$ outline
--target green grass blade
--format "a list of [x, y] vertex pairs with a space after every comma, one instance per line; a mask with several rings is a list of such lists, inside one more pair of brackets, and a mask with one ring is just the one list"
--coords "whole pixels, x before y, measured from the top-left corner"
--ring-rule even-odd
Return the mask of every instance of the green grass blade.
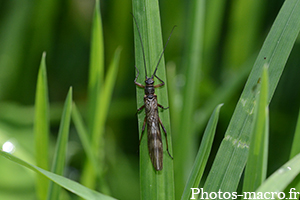
[[100, 92], [102, 86], [104, 81], [104, 48], [103, 39], [102, 24], [100, 10], [100, 4], [99, 0], [96, 0], [96, 4], [95, 4], [93, 20], [92, 27], [91, 44], [90, 55], [89, 80], [88, 90], [89, 100], [89, 129], [91, 135], [93, 135], [101, 129], [97, 124], [98, 114], [95, 109], [99, 106]]
[[176, 134], [174, 140], [174, 141], [179, 144], [175, 144], [182, 147], [180, 148], [174, 148], [174, 156], [177, 158], [174, 160], [175, 164], [176, 187], [176, 196], [181, 196], [187, 177], [186, 171], [191, 169], [195, 153], [196, 148], [193, 142], [194, 138], [193, 125], [193, 119], [195, 107], [195, 102], [197, 97], [195, 92], [198, 84], [199, 84], [200, 71], [202, 67], [202, 55], [204, 27], [205, 5], [205, 0], [195, 0], [191, 1], [190, 14], [191, 27], [189, 27], [189, 31], [190, 35], [186, 37], [188, 38], [187, 51], [185, 57], [183, 58], [184, 62], [186, 82], [183, 92], [183, 98], [180, 123], [179, 130]]
[[300, 153], [300, 144], [299, 146], [300, 142], [300, 113], [299, 111], [298, 118], [296, 128], [293, 141], [292, 147], [290, 155], [290, 159], [292, 158], [296, 155]]
[[100, 10], [100, 4], [99, 0], [96, 0], [96, 4], [95, 4], [93, 20], [92, 27], [91, 44], [90, 55], [89, 78], [88, 88], [89, 102], [89, 129], [91, 135], [95, 134], [100, 129], [97, 125], [97, 116], [98, 114], [95, 109], [99, 105], [99, 101], [100, 97], [99, 94], [104, 81], [104, 48], [103, 39], [102, 24]]
[[[261, 192], [266, 195], [266, 197], [270, 199], [271, 195], [267, 195], [273, 192], [279, 194], [279, 192], [282, 192], [295, 177], [299, 174], [300, 170], [300, 154], [297, 154], [294, 158], [290, 160], [286, 163], [269, 177], [255, 192], [256, 194], [260, 192]], [[286, 196], [286, 199], [296, 199], [295, 196]], [[263, 199], [261, 198], [252, 198], [255, 199]], [[295, 190], [292, 192], [297, 192], [299, 191]], [[282, 194], [279, 195], [282, 197]], [[268, 194], [265, 192], [269, 192]], [[275, 195], [276, 199], [277, 195]]]
[[[100, 106], [101, 102], [101, 90], [103, 86], [104, 78], [104, 49], [103, 36], [102, 23], [100, 9], [100, 1], [96, 0], [94, 11], [92, 26], [91, 40], [90, 59], [89, 73], [88, 94], [88, 131], [90, 139], [95, 138], [97, 134], [101, 131], [102, 127], [98, 124], [101, 114], [97, 112]], [[92, 168], [92, 163], [88, 160], [85, 165], [81, 179], [82, 183], [90, 188], [95, 188], [96, 184], [96, 179], [95, 172]], [[95, 149], [95, 145], [92, 146], [95, 153], [99, 149]]]
[[[101, 93], [101, 99], [100, 104], [97, 108], [96, 112], [99, 113], [99, 119], [97, 122], [101, 128], [99, 132], [95, 133], [95, 135], [93, 135], [92, 139], [94, 150], [104, 152], [103, 143], [99, 142], [104, 139], [102, 139], [104, 132], [104, 127], [108, 113], [109, 108], [111, 101], [114, 86], [116, 81], [119, 64], [120, 55], [121, 51], [121, 48], [117, 48], [116, 50], [113, 58], [108, 69], [103, 89]], [[102, 161], [103, 163], [104, 155], [102, 155], [102, 160], [100, 157], [100, 162]]]
[[75, 103], [73, 103], [72, 112], [72, 119], [73, 121], [79, 136], [81, 143], [86, 154], [88, 158], [91, 162], [93, 166], [95, 171], [97, 171], [97, 160], [92, 148], [90, 144], [90, 140], [88, 136], [87, 130], [84, 124], [82, 117], [79, 112]]
[[300, 26], [299, 16], [300, 10], [300, 5], [299, 0], [291, 0], [289, 1], [285, 1], [270, 31], [258, 56], [236, 108], [216, 157], [204, 187], [204, 191], [209, 192], [215, 192], [221, 189], [222, 191], [231, 192], [235, 191], [238, 185], [242, 173], [247, 160], [250, 135], [253, 125], [253, 109], [254, 107], [253, 88], [257, 83], [261, 75], [264, 64], [269, 63], [269, 91], [268, 102], [270, 102], [288, 57], [299, 32]]
[[[101, 96], [102, 96], [99, 107], [98, 106], [96, 112], [99, 113], [99, 121], [97, 121], [97, 122], [101, 128], [99, 133], [98, 131], [98, 133], [94, 135], [93, 140], [99, 141], [101, 138], [104, 130], [104, 126], [108, 112], [112, 96], [114, 86], [116, 81], [119, 64], [120, 55], [121, 51], [121, 48], [117, 48], [115, 52], [114, 56], [110, 64], [106, 77], [104, 86], [102, 89]], [[94, 147], [99, 147], [99, 143], [95, 143]]]
[[[49, 166], [49, 129], [50, 131], [49, 124], [49, 107], [48, 88], [47, 84], [46, 65], [46, 53], [44, 52], [42, 56], [38, 77], [36, 90], [35, 105], [35, 112], [34, 129], [35, 141], [36, 165], [41, 168], [48, 170]], [[47, 190], [49, 182], [47, 179], [42, 176], [38, 175], [36, 185], [37, 195], [39, 199], [46, 199], [47, 194]]]
[[222, 34], [222, 22], [226, 8], [226, 1], [220, 0], [211, 0], [206, 2], [206, 17], [205, 22], [206, 20], [205, 27], [206, 32], [205, 30], [204, 42], [207, 46], [206, 50], [208, 50], [208, 52], [202, 52], [207, 55], [209, 56], [205, 56], [205, 60], [207, 59], [209, 65], [209, 60], [212, 64], [214, 62], [215, 56], [213, 52], [214, 47], [218, 45], [217, 43], [220, 38]]
[[[291, 159], [295, 156], [300, 153], [300, 120], [300, 113], [299, 111], [298, 118], [296, 128], [293, 141], [290, 155], [290, 159]], [[300, 191], [300, 176], [297, 176], [287, 188], [288, 189], [290, 188], [294, 188], [297, 190], [295, 191]], [[300, 194], [297, 194], [296, 200], [297, 199], [299, 199]], [[286, 195], [289, 191], [287, 190], [286, 193]]]
[[[174, 194], [174, 185], [173, 160], [168, 155], [166, 150], [165, 136], [162, 131], [162, 138], [164, 150], [163, 168], [162, 171], [156, 172], [151, 163], [147, 147], [147, 136], [144, 136], [141, 142], [140, 149], [140, 181], [141, 199], [175, 199]], [[137, 20], [140, 29], [144, 47], [146, 59], [148, 76], [151, 77], [157, 64], [159, 57], [162, 52], [163, 48], [161, 25], [158, 1], [144, 0], [132, 0], [133, 9], [133, 13]], [[135, 60], [136, 66], [139, 70], [140, 74], [137, 81], [144, 84], [145, 73], [141, 45], [136, 26], [134, 22]], [[172, 145], [170, 124], [169, 111], [165, 110], [159, 113], [161, 119], [167, 132], [169, 150], [172, 156]], [[158, 97], [158, 103], [165, 107], [169, 107], [168, 100], [167, 86], [155, 90]], [[158, 68], [156, 75], [165, 81], [166, 79], [164, 58], [163, 56]], [[137, 106], [139, 107], [144, 104], [143, 99], [144, 94], [142, 89], [137, 88]], [[138, 115], [140, 134], [145, 115], [143, 112]]]
[[219, 104], [215, 109], [212, 115], [211, 116], [205, 131], [195, 162], [187, 183], [184, 190], [183, 194], [181, 198], [183, 200], [190, 199], [191, 197], [191, 188], [196, 188], [199, 186], [208, 158], [209, 157], [212, 145], [216, 130], [217, 122], [218, 124], [219, 113], [221, 108], [223, 104]]
[[250, 146], [249, 150], [248, 161], [246, 166], [245, 173], [243, 188], [243, 192], [251, 192], [256, 190], [262, 183], [266, 179], [267, 165], [268, 157], [267, 159], [268, 151], [268, 136], [269, 132], [268, 127], [269, 120], [268, 119], [268, 77], [267, 66], [265, 66], [263, 72], [260, 90], [258, 90], [258, 102], [257, 100], [258, 105], [256, 108], [256, 119], [254, 123], [254, 130], [252, 134]]
[[[86, 183], [92, 184], [93, 187], [95, 183], [95, 173], [102, 175], [105, 164], [104, 163], [104, 140], [103, 142], [104, 127], [108, 113], [109, 108], [111, 101], [113, 90], [116, 80], [119, 66], [119, 62], [121, 50], [121, 48], [117, 48], [108, 70], [105, 81], [104, 85], [101, 91], [101, 99], [98, 99], [99, 103], [95, 110], [97, 114], [97, 125], [100, 129], [92, 135], [92, 150], [96, 153], [98, 160], [97, 173], [92, 168], [92, 164], [89, 163], [87, 167], [87, 174], [85, 174], [85, 177], [88, 182]], [[101, 187], [103, 191], [107, 190], [104, 182], [100, 184], [100, 188]], [[105, 179], [101, 176], [102, 180]]]
[[63, 187], [73, 193], [76, 194], [81, 197], [88, 200], [113, 200], [114, 198], [107, 196], [92, 190], [83, 186], [76, 182], [59, 175], [53, 173], [26, 162], [12, 155], [1, 150], [0, 155], [16, 163], [34, 171], [46, 177], [62, 187]]
[[[72, 103], [72, 88], [70, 88], [68, 94], [66, 98], [62, 116], [57, 140], [55, 152], [51, 171], [56, 174], [61, 175], [63, 174], [65, 166], [66, 156], [67, 145], [68, 141], [69, 129], [71, 115]], [[48, 200], [52, 199], [54, 200], [59, 199], [60, 189], [62, 188], [58, 185], [51, 182], [50, 182], [50, 184], [48, 192]]]
[[99, 92], [103, 84], [104, 80], [104, 49], [103, 38], [102, 23], [100, 11], [100, 4], [99, 0], [96, 0], [92, 25], [91, 42], [90, 56], [89, 77], [88, 89], [89, 101], [89, 120], [90, 132], [98, 131], [94, 127], [96, 123], [95, 119], [97, 115], [95, 109], [98, 103], [99, 96]]

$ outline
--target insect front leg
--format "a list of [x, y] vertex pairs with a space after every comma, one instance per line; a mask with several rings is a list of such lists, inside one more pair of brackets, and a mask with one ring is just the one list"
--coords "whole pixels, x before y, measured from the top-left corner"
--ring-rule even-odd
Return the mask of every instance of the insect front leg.
[[156, 78], [162, 82], [162, 83], [159, 84], [154, 86], [154, 88], [158, 88], [164, 85], [165, 85], [164, 81], [160, 79], [156, 74], [155, 76]]
[[166, 148], [169, 155], [172, 159], [173, 159], [173, 158], [170, 153], [168, 147], [167, 133], [165, 128], [162, 123], [161, 119], [159, 117], [159, 122], [165, 134], [166, 144]]
[[137, 82], [137, 79], [139, 75], [139, 71], [136, 66], [135, 67], [137, 71], [137, 75], [134, 80], [135, 85], [139, 86], [137, 87], [145, 88], [145, 86], [140, 83]]

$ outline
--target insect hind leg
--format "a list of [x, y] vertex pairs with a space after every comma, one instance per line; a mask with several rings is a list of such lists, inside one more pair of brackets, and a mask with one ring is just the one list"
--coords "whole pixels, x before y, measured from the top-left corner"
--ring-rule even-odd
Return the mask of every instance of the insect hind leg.
[[165, 128], [162, 123], [161, 119], [159, 117], [159, 122], [165, 134], [166, 144], [166, 148], [169, 155], [172, 160], [173, 158], [170, 153], [168, 147], [167, 133]]
[[165, 110], [168, 109], [170, 108], [168, 107], [166, 107], [166, 108], [161, 105], [162, 104], [158, 104], [159, 107]]
[[143, 109], [145, 108], [145, 105], [142, 106], [138, 109], [137, 110], [136, 115]]
[[[146, 124], [146, 116], [143, 123], [141, 137], [139, 139], [139, 147], [143, 136]], [[139, 149], [136, 151], [139, 152]]]
[[140, 145], [144, 132], [146, 124], [146, 117], [145, 117], [142, 129], [141, 136], [139, 140], [139, 145]]

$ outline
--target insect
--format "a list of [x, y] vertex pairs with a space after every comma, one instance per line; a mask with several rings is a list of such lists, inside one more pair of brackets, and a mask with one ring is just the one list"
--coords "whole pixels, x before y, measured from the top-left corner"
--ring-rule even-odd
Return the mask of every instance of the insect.
[[[138, 112], [145, 108], [145, 114], [146, 114], [142, 128], [142, 133], [139, 142], [140, 145], [142, 139], [146, 124], [147, 124], [147, 128], [148, 148], [149, 153], [152, 164], [155, 170], [161, 171], [163, 167], [163, 147], [161, 135], [160, 126], [165, 134], [166, 144], [166, 148], [169, 155], [173, 160], [173, 158], [170, 153], [168, 148], [167, 133], [158, 114], [158, 107], [164, 109], [168, 109], [165, 108], [157, 102], [157, 96], [155, 93], [155, 88], [161, 87], [165, 84], [164, 81], [159, 78], [156, 74], [156, 72], [167, 45], [175, 26], [173, 28], [165, 46], [159, 58], [159, 60], [152, 76], [150, 77], [147, 76], [146, 62], [145, 57], [144, 49], [142, 40], [141, 35], [137, 21], [133, 14], [131, 13], [134, 19], [138, 32], [141, 44], [144, 63], [145, 71], [145, 86], [137, 82], [137, 79], [139, 75], [139, 71], [135, 65], [137, 71], [137, 75], [134, 80], [135, 85], [139, 87], [144, 89], [145, 93], [144, 98], [144, 105], [139, 108]], [[161, 83], [157, 85], [154, 85], [154, 75]]]

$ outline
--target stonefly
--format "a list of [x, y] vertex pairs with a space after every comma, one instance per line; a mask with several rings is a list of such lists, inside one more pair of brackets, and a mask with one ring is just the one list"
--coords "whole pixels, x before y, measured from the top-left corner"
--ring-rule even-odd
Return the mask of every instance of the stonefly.
[[[156, 74], [156, 72], [163, 55], [170, 38], [175, 27], [174, 26], [167, 41], [165, 46], [159, 58], [159, 60], [152, 76], [150, 77], [147, 76], [146, 62], [145, 57], [144, 48], [142, 40], [141, 35], [137, 21], [133, 14], [131, 13], [135, 22], [138, 32], [141, 44], [144, 63], [145, 71], [145, 86], [137, 82], [137, 79], [139, 75], [139, 71], [135, 65], [137, 71], [137, 75], [134, 80], [135, 85], [139, 87], [144, 89], [145, 93], [144, 98], [144, 105], [139, 108], [138, 112], [145, 108], [145, 113], [146, 115], [144, 119], [144, 123], [143, 123], [141, 136], [139, 140], [139, 145], [142, 139], [146, 124], [147, 122], [147, 127], [148, 149], [151, 160], [153, 166], [156, 171], [161, 171], [163, 167], [163, 147], [161, 135], [160, 126], [165, 134], [166, 144], [166, 148], [169, 156], [173, 159], [168, 149], [167, 133], [158, 114], [158, 107], [165, 109], [162, 105], [158, 104], [157, 100], [157, 96], [155, 93], [155, 88], [159, 88], [165, 84], [164, 81], [159, 78]], [[161, 83], [157, 85], [154, 85], [154, 75]]]

